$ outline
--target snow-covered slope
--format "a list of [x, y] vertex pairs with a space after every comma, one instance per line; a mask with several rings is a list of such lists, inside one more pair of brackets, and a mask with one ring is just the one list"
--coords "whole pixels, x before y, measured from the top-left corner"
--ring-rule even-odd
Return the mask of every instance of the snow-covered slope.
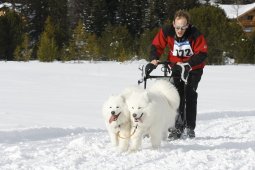
[[[109, 95], [118, 93], [129, 85], [135, 85], [140, 77], [138, 66], [145, 63], [143, 60], [138, 62], [126, 63], [105, 62], [93, 63], [86, 62], [81, 64], [67, 63], [47, 63], [31, 62], [27, 63], [9, 62], [0, 62], [0, 169], [46, 169], [123, 169], [199, 169], [203, 170], [207, 169], [224, 170], [222, 169], [250, 170], [255, 169], [254, 159], [255, 155], [255, 106], [254, 102], [255, 66], [251, 65], [219, 66], [206, 66], [198, 91], [199, 93], [197, 125], [196, 132], [197, 137], [193, 140], [181, 140], [170, 142], [164, 141], [161, 148], [157, 150], [152, 150], [148, 137], [143, 140], [142, 149], [135, 153], [119, 153], [111, 146], [109, 137], [106, 130], [101, 113], [102, 104]], [[160, 74], [159, 70], [154, 74]]]

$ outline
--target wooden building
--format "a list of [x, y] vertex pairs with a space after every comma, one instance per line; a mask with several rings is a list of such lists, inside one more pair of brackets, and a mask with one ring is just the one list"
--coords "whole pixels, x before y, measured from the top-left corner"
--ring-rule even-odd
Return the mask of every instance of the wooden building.
[[2, 3], [0, 1], [0, 16], [2, 16], [6, 14], [6, 11], [11, 10], [15, 11], [16, 12], [20, 13], [20, 10], [21, 4], [11, 3], [6, 3], [8, 2]]
[[253, 4], [239, 5], [219, 5], [225, 12], [228, 18], [232, 19], [236, 19], [236, 20], [242, 27], [244, 32], [248, 35], [250, 35], [255, 32], [255, 3], [251, 3]]
[[246, 32], [248, 34], [252, 34], [250, 33], [255, 32], [255, 7], [251, 9], [241, 15], [238, 16], [237, 19], [242, 26], [245, 33]]

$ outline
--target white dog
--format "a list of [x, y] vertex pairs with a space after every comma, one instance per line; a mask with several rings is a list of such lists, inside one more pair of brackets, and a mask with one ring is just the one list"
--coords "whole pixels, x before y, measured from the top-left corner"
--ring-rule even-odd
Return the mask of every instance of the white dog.
[[120, 95], [110, 96], [106, 102], [104, 103], [103, 108], [102, 110], [108, 132], [110, 136], [111, 142], [114, 146], [118, 146], [119, 150], [122, 152], [127, 151], [129, 143], [130, 137], [131, 123], [130, 114], [126, 104], [126, 100], [130, 95], [131, 93], [140, 91], [142, 88], [137, 86], [133, 86], [125, 89]]
[[129, 151], [135, 151], [139, 149], [141, 145], [143, 136], [148, 133], [151, 139], [151, 143], [153, 148], [157, 148], [160, 146], [161, 140], [167, 137], [168, 128], [172, 128], [175, 126], [175, 122], [177, 114], [177, 109], [179, 106], [180, 98], [177, 89], [169, 81], [163, 80], [157, 80], [149, 90], [137, 91], [131, 94], [127, 101], [128, 108], [132, 118], [131, 119], [132, 128], [131, 133], [132, 131], [136, 132], [131, 136], [131, 141]]

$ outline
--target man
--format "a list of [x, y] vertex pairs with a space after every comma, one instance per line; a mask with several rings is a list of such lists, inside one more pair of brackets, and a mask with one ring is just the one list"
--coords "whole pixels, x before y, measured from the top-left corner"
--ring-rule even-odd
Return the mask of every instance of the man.
[[[170, 133], [169, 136], [170, 139], [178, 139], [183, 135], [189, 138], [195, 138], [195, 132], [197, 109], [197, 99], [198, 95], [196, 91], [200, 80], [203, 73], [203, 69], [205, 65], [205, 60], [207, 57], [207, 45], [206, 41], [204, 37], [194, 26], [190, 24], [190, 18], [189, 13], [183, 10], [180, 10], [175, 13], [174, 19], [172, 25], [164, 26], [158, 33], [155, 37], [152, 43], [151, 50], [150, 58], [151, 62], [146, 66], [146, 72], [149, 74], [157, 65], [159, 61], [160, 57], [163, 53], [167, 45], [169, 49], [168, 60], [173, 64], [171, 65], [172, 75], [176, 88], [177, 88], [181, 98], [181, 101], [179, 109], [179, 113], [182, 119], [176, 121], [176, 129], [169, 130]], [[181, 78], [182, 70], [184, 74], [183, 78], [187, 78], [187, 84], [186, 87], [184, 82]], [[186, 118], [186, 122], [182, 121]], [[186, 111], [186, 115], [184, 114]]]

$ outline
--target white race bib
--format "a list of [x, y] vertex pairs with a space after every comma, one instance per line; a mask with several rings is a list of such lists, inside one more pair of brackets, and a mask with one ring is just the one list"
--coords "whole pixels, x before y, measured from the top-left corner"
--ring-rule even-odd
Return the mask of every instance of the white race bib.
[[174, 43], [173, 54], [173, 56], [184, 57], [190, 57], [194, 54], [192, 49], [188, 40], [187, 40], [183, 42], [177, 42], [175, 39]]

